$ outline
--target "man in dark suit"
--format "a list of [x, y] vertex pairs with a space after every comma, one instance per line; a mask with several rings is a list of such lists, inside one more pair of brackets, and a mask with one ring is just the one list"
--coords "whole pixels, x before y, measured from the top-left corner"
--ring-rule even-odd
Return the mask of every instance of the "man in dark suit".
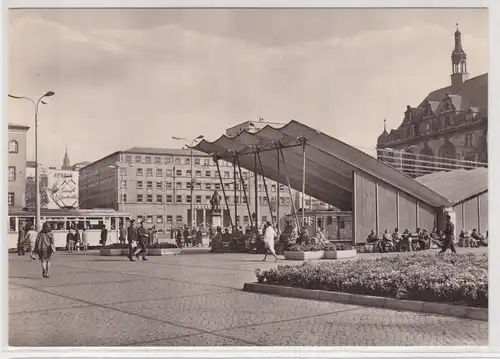
[[129, 246], [129, 255], [128, 257], [130, 261], [134, 261], [133, 257], [134, 251], [137, 245], [138, 237], [137, 233], [137, 229], [135, 226], [135, 220], [132, 219], [128, 228], [127, 229], [127, 238]]
[[100, 236], [102, 247], [106, 246], [106, 244], [108, 236], [108, 231], [105, 225], [104, 224], [100, 235]]
[[147, 261], [146, 255], [147, 251], [147, 247], [146, 244], [148, 240], [149, 236], [148, 232], [144, 225], [144, 221], [140, 221], [140, 226], [137, 230], [138, 244], [138, 248], [134, 254], [135, 254], [137, 259], [139, 259], [139, 254], [142, 254], [142, 259], [143, 261]]
[[442, 249], [439, 253], [445, 253], [449, 246], [452, 252], [456, 254], [456, 251], [454, 245], [454, 239], [455, 225], [451, 222], [451, 218], [448, 214], [446, 217], [445, 233], [445, 241], [444, 245]]

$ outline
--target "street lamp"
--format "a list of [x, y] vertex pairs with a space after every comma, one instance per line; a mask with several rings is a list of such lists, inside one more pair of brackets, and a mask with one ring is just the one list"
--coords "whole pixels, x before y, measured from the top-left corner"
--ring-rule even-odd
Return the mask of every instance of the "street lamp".
[[185, 145], [190, 148], [190, 157], [191, 177], [190, 184], [191, 200], [190, 204], [191, 214], [191, 228], [195, 228], [194, 227], [196, 223], [194, 217], [195, 219], [194, 212], [194, 187], [195, 183], [193, 171], [193, 147], [196, 141], [203, 139], [205, 137], [202, 135], [200, 135], [191, 140], [185, 138], [173, 136], [172, 139], [177, 140], [181, 140], [189, 142], [189, 145]]
[[38, 135], [37, 131], [38, 125], [38, 107], [40, 102], [43, 104], [48, 104], [41, 99], [48, 97], [54, 96], [55, 92], [51, 91], [45, 92], [45, 94], [38, 98], [36, 102], [32, 99], [28, 97], [22, 96], [16, 96], [9, 94], [8, 97], [15, 99], [24, 99], [30, 101], [34, 105], [35, 111], [34, 115], [35, 121], [35, 175], [36, 197], [35, 207], [36, 213], [36, 230], [40, 232], [40, 181], [39, 176], [38, 153]]

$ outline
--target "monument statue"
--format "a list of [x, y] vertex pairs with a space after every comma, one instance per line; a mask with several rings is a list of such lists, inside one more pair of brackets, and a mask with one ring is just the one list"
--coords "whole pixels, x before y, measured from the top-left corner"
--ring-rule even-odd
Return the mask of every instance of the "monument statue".
[[211, 212], [214, 213], [220, 213], [220, 203], [221, 197], [218, 193], [217, 190], [215, 190], [210, 201], [211, 207]]

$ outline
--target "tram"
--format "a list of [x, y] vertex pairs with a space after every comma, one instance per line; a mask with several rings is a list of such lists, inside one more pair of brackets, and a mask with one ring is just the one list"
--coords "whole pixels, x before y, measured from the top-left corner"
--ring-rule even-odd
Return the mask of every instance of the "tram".
[[[107, 244], [119, 243], [119, 225], [127, 225], [131, 218], [130, 214], [116, 211], [112, 209], [41, 209], [41, 223], [48, 222], [54, 234], [55, 248], [66, 248], [66, 237], [70, 228], [86, 229], [89, 248], [101, 246], [100, 241], [100, 237], [101, 231], [104, 226], [108, 229], [108, 237]], [[35, 222], [35, 209], [10, 209], [8, 215], [8, 250], [17, 248], [18, 232], [21, 224], [29, 224], [33, 225]]]

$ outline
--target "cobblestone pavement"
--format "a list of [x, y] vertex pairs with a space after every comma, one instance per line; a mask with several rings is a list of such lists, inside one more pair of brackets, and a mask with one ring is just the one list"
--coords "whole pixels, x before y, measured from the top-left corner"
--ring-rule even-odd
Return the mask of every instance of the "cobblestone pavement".
[[176, 256], [150, 257], [148, 262], [131, 262], [121, 257], [101, 257], [95, 254], [70, 254], [61, 251], [54, 256], [51, 278], [42, 280], [39, 262], [29, 262], [28, 257], [9, 255], [9, 344], [13, 346], [202, 346], [307, 345], [371, 345], [388, 346], [411, 345], [488, 345], [488, 323], [479, 321], [434, 315], [406, 312], [242, 292], [243, 283], [255, 281], [254, 268], [275, 268], [273, 261], [261, 262], [262, 256], [246, 254], [187, 254]]

